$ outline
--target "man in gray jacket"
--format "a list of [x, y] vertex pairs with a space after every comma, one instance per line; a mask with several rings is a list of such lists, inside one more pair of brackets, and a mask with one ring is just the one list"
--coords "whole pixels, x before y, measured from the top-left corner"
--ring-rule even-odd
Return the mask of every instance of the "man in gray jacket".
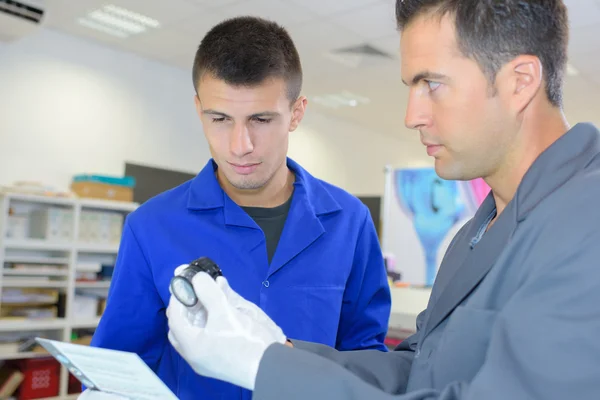
[[171, 343], [198, 373], [236, 383], [253, 390], [255, 399], [308, 399], [431, 400], [600, 399], [600, 169], [600, 132], [590, 124], [567, 125], [562, 109], [562, 88], [567, 56], [568, 26], [566, 7], [561, 0], [397, 0], [396, 14], [401, 36], [402, 80], [410, 87], [406, 126], [418, 130], [440, 178], [466, 180], [483, 177], [493, 190], [471, 221], [456, 235], [443, 260], [426, 310], [417, 319], [417, 332], [388, 354], [374, 351], [342, 352], [289, 338], [257, 308], [232, 291], [223, 277], [214, 281], [201, 272], [192, 281], [208, 317], [205, 323], [194, 319], [198, 309], [187, 309], [173, 299], [168, 309]]

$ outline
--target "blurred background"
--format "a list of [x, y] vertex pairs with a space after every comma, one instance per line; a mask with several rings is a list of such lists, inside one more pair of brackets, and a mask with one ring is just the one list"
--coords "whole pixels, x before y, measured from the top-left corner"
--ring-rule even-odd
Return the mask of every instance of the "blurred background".
[[[482, 182], [446, 183], [440, 196], [446, 208], [443, 221], [427, 213], [423, 198], [430, 198], [432, 163], [415, 132], [403, 127], [407, 91], [400, 79], [399, 38], [395, 27], [394, 0], [0, 0], [0, 267], [0, 398], [76, 398], [78, 382], [28, 340], [35, 335], [86, 344], [102, 313], [125, 216], [145, 200], [194, 176], [210, 157], [194, 107], [191, 70], [194, 53], [205, 32], [224, 19], [241, 15], [255, 15], [272, 19], [288, 29], [299, 50], [304, 70], [304, 93], [310, 101], [302, 126], [292, 134], [289, 155], [318, 177], [346, 189], [368, 205], [379, 232], [393, 289], [390, 345], [414, 330], [414, 317], [425, 305], [440, 257], [453, 233], [470, 217], [487, 191]], [[568, 76], [565, 89], [565, 112], [571, 124], [585, 120], [600, 124], [600, 18], [600, 0], [567, 0], [571, 24]], [[426, 213], [427, 226], [414, 225], [414, 213]], [[409, 199], [401, 190], [413, 185], [423, 190]]]

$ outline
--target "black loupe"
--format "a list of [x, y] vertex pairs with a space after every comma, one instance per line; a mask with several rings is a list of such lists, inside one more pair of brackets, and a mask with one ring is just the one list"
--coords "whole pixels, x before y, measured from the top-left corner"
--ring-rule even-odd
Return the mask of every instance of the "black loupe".
[[192, 284], [192, 279], [198, 272], [205, 272], [215, 279], [219, 276], [223, 275], [221, 270], [216, 263], [207, 257], [202, 257], [191, 262], [188, 267], [185, 268], [181, 274], [173, 277], [170, 284], [171, 292], [184, 306], [191, 307], [197, 304], [198, 300]]

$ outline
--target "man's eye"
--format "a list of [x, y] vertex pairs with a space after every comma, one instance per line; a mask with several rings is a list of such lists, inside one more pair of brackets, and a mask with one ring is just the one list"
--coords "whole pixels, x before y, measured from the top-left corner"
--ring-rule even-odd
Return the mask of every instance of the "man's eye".
[[265, 118], [254, 117], [253, 119], [254, 121], [262, 124], [266, 124], [271, 122], [272, 120], [273, 119]]
[[426, 81], [427, 84], [431, 92], [436, 90], [440, 87], [441, 83], [432, 81]]
[[211, 122], [218, 123], [224, 122], [225, 118], [223, 117], [213, 117]]

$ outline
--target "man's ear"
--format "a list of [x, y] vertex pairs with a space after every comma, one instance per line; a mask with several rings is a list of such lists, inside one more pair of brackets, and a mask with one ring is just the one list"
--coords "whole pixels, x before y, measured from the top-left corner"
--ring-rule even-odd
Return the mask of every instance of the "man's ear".
[[543, 67], [541, 62], [538, 57], [530, 55], [520, 55], [509, 63], [507, 66], [505, 79], [508, 79], [510, 93], [506, 93], [511, 96], [511, 107], [517, 113], [522, 112], [543, 88]]
[[294, 103], [292, 107], [292, 117], [289, 130], [291, 132], [297, 129], [304, 115], [306, 108], [308, 102], [306, 96], [300, 96]]
[[201, 118], [202, 114], [202, 106], [199, 98], [197, 94], [194, 95], [194, 100], [196, 111], [199, 117]]

